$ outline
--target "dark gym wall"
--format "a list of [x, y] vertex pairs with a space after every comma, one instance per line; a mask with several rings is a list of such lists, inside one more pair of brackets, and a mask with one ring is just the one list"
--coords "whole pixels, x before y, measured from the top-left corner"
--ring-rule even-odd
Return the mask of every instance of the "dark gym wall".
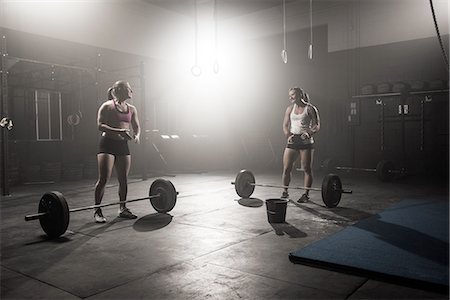
[[[336, 127], [332, 127], [326, 138], [328, 145], [327, 157], [338, 159], [344, 166], [375, 167], [379, 160], [386, 159], [394, 161], [398, 168], [403, 167], [415, 173], [435, 174], [448, 176], [448, 75], [437, 38], [434, 37], [329, 53], [329, 61], [327, 81], [328, 98], [337, 118]], [[404, 96], [404, 101], [409, 107], [409, 111], [404, 120], [398, 113], [398, 106], [402, 100], [399, 96], [378, 98], [380, 97], [351, 98], [361, 94], [361, 88], [366, 85], [374, 85], [374, 94], [378, 84], [389, 83], [392, 91], [392, 85], [399, 82], [406, 83], [409, 91], [434, 90], [443, 89], [447, 92]], [[384, 151], [381, 150], [380, 105], [376, 105], [376, 99], [384, 99], [386, 112], [390, 117], [385, 126]], [[357, 102], [359, 111], [358, 120], [353, 126], [347, 121], [351, 102]], [[424, 105], [424, 143], [421, 148], [421, 102], [427, 94], [432, 96], [432, 101]], [[444, 45], [448, 45], [448, 35], [443, 37]], [[418, 83], [423, 83], [424, 87], [413, 89]]]
[[[12, 175], [11, 180], [13, 184], [19, 181], [26, 182], [60, 180], [63, 176], [74, 178], [83, 174], [75, 174], [75, 168], [82, 172], [87, 167], [90, 179], [96, 177], [96, 155], [99, 132], [96, 128], [96, 115], [98, 107], [106, 98], [106, 90], [117, 80], [125, 78], [133, 85], [135, 94], [132, 103], [140, 107], [141, 90], [139, 76], [139, 66], [143, 61], [150, 65], [149, 59], [134, 55], [50, 38], [22, 32], [1, 28], [2, 34], [6, 36], [6, 43], [9, 56], [26, 59], [16, 62], [12, 59], [8, 59], [10, 66], [8, 79], [9, 113], [15, 125], [9, 136], [9, 167]], [[43, 89], [51, 91], [62, 91], [62, 107], [63, 141], [35, 141], [35, 128], [34, 89]], [[66, 117], [79, 111], [83, 114], [79, 125], [73, 127], [68, 125]], [[66, 68], [58, 64], [85, 68], [86, 70]], [[132, 149], [138, 159], [141, 155], [132, 145]], [[38, 62], [54, 63], [55, 67]], [[96, 72], [97, 67], [102, 71]]]

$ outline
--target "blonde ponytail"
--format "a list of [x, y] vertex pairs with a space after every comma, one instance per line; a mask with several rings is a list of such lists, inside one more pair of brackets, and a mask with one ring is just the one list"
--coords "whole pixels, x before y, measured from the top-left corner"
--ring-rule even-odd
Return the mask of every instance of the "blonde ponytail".
[[113, 92], [114, 88], [112, 87], [110, 87], [107, 92], [107, 96], [108, 100], [113, 100], [114, 98]]

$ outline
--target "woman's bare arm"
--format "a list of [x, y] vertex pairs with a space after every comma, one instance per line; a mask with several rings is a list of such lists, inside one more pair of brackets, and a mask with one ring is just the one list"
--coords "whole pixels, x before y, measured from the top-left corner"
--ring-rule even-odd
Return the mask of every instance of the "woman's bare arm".
[[132, 106], [129, 107], [133, 109], [131, 123], [133, 129], [134, 135], [134, 141], [137, 143], [139, 143], [140, 139], [141, 129], [137, 111], [136, 107]]
[[290, 114], [293, 108], [293, 105], [290, 105], [286, 110], [283, 122], [283, 131], [286, 138], [287, 138], [293, 134], [290, 131]]

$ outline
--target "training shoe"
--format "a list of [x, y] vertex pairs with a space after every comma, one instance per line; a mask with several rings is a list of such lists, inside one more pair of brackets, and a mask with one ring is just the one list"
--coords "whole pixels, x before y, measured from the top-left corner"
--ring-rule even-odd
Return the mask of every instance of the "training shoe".
[[297, 201], [299, 203], [304, 203], [308, 202], [310, 198], [309, 197], [307, 194], [303, 194]]
[[94, 218], [96, 223], [104, 223], [106, 222], [106, 218], [103, 216], [102, 212], [103, 211], [99, 208], [95, 210], [94, 214]]
[[135, 219], [138, 217], [132, 213], [131, 212], [128, 208], [126, 208], [120, 211], [119, 212], [119, 217], [124, 218], [131, 219]]
[[281, 194], [281, 198], [286, 199], [290, 198], [289, 197], [289, 195], [287, 191], [283, 191], [282, 196]]

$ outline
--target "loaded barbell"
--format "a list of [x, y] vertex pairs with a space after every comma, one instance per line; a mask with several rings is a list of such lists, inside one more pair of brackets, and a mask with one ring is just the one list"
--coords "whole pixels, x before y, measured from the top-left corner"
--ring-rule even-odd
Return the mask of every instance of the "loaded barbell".
[[322, 199], [325, 205], [330, 208], [336, 207], [339, 203], [341, 198], [342, 193], [352, 193], [352, 190], [346, 190], [342, 189], [342, 183], [338, 175], [334, 174], [330, 174], [326, 175], [323, 179], [321, 188], [307, 187], [292, 187], [280, 185], [258, 184], [255, 182], [255, 178], [252, 172], [244, 169], [238, 173], [234, 182], [231, 182], [231, 184], [235, 185], [235, 189], [238, 195], [243, 198], [247, 198], [251, 196], [256, 186], [266, 187], [281, 188], [299, 189], [304, 190], [317, 191], [321, 191]]
[[46, 192], [40, 200], [38, 208], [38, 213], [25, 216], [25, 221], [35, 220], [39, 219], [41, 227], [50, 238], [57, 238], [66, 232], [69, 222], [71, 212], [75, 212], [92, 209], [132, 202], [140, 201], [149, 199], [151, 204], [156, 211], [160, 213], [166, 213], [172, 210], [176, 203], [177, 195], [178, 194], [174, 186], [169, 180], [161, 179], [156, 179], [151, 185], [149, 191], [149, 196], [141, 198], [133, 199], [122, 201], [101, 204], [69, 209], [67, 202], [63, 194], [57, 191]]
[[377, 174], [377, 178], [381, 181], [386, 182], [391, 181], [395, 178], [396, 174], [404, 174], [404, 170], [396, 170], [393, 162], [386, 160], [382, 160], [378, 162], [376, 168], [360, 168], [352, 167], [338, 166], [338, 162], [335, 160], [330, 158], [323, 161], [323, 168], [328, 172], [336, 172], [337, 170], [350, 171], [374, 172]]

